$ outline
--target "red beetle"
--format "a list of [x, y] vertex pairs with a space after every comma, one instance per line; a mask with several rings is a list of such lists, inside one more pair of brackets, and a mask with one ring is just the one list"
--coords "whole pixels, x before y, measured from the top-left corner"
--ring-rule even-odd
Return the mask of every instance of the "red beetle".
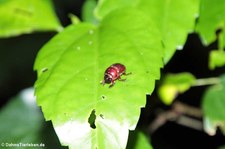
[[123, 75], [128, 75], [132, 73], [130, 73], [126, 74], [126, 67], [122, 64], [118, 63], [114, 63], [116, 64], [113, 64], [107, 68], [104, 74], [104, 80], [101, 81], [101, 84], [109, 84], [111, 85], [108, 87], [112, 87], [115, 83], [116, 80], [123, 81], [127, 80], [125, 79], [121, 79], [122, 74]]

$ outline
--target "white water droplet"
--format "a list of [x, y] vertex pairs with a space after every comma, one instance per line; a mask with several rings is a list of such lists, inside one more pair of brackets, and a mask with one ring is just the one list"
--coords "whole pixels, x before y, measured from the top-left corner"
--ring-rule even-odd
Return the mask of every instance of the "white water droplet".
[[82, 48], [79, 46], [78, 45], [77, 50], [80, 50]]
[[93, 44], [93, 41], [89, 41], [88, 44], [91, 45]]
[[183, 46], [182, 45], [178, 45], [177, 48], [177, 50], [182, 50], [183, 48]]
[[95, 32], [93, 30], [89, 30], [89, 34], [91, 35]]

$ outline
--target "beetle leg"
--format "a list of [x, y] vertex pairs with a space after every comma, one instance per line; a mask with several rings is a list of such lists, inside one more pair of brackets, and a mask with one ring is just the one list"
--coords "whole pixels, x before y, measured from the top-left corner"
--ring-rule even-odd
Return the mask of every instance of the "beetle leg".
[[122, 79], [120, 78], [117, 80], [122, 81], [126, 81], [126, 78]]
[[133, 72], [126, 73], [125, 71], [123, 75], [128, 76], [126, 75], [131, 75], [132, 73]]
[[115, 82], [113, 81], [112, 81], [109, 87], [110, 88], [114, 86]]

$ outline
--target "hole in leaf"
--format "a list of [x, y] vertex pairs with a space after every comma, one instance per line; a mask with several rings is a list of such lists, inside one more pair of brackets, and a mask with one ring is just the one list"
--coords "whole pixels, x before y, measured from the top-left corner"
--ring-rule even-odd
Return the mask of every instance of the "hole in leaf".
[[100, 116], [103, 120], [104, 119], [104, 115], [102, 114], [100, 114]]
[[89, 123], [91, 128], [95, 129], [96, 128], [95, 121], [96, 120], [95, 109], [93, 109], [88, 119], [88, 123]]
[[100, 97], [104, 100], [106, 97], [103, 95]]
[[48, 68], [44, 68], [41, 70], [44, 74], [44, 72], [48, 71]]

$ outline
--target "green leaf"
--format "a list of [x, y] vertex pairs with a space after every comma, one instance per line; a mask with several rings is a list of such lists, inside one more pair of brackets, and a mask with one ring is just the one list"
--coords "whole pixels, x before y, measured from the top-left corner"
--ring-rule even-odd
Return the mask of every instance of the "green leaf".
[[209, 68], [212, 70], [216, 68], [217, 67], [223, 67], [225, 64], [225, 52], [220, 50], [214, 50], [210, 52], [209, 61]]
[[195, 20], [198, 13], [199, 4], [199, 0], [190, 0], [186, 1], [176, 0], [135, 0], [129, 1], [131, 0], [100, 0], [99, 4], [95, 11], [96, 16], [99, 18], [103, 18], [109, 13], [114, 10], [118, 8], [130, 6], [134, 7], [144, 12], [147, 16], [155, 21], [157, 26], [160, 31], [163, 38], [163, 43], [165, 47], [164, 56], [164, 62], [168, 62], [173, 55], [177, 49], [181, 49], [186, 41], [187, 34], [193, 32], [195, 23]]
[[75, 15], [71, 13], [68, 15], [72, 23], [73, 24], [77, 24], [81, 22], [79, 18]]
[[153, 149], [153, 148], [150, 143], [150, 142], [147, 138], [143, 133], [144, 132], [138, 131], [140, 130], [134, 130], [136, 131], [131, 131], [129, 134], [129, 138], [127, 147], [125, 148], [130, 149]]
[[217, 149], [225, 149], [225, 145], [221, 146]]
[[0, 119], [1, 123], [0, 124], [0, 143], [1, 149], [17, 148], [20, 149], [29, 148], [33, 147], [27, 145], [37, 145], [32, 148], [56, 148], [61, 149], [65, 148], [61, 146], [55, 134], [54, 130], [50, 124], [45, 122], [42, 114], [39, 107], [38, 108], [35, 101], [34, 92], [34, 88], [28, 88], [23, 90], [17, 95], [8, 101], [9, 102], [0, 109]]
[[94, 15], [94, 10], [97, 4], [97, 1], [95, 0], [86, 0], [83, 5], [82, 10], [82, 14], [81, 12], [82, 16], [82, 20], [86, 22], [89, 22], [95, 24], [98, 22]]
[[9, 148], [11, 147], [7, 147], [7, 142], [8, 144], [12, 143], [15, 144], [24, 143], [22, 144], [29, 143], [42, 143], [41, 140], [40, 131], [43, 125], [43, 118], [39, 110], [36, 105], [34, 98], [35, 97], [29, 96], [30, 89], [27, 89], [17, 96], [16, 97], [11, 99], [8, 104], [1, 109], [0, 114], [0, 132], [1, 148]]
[[203, 100], [202, 106], [204, 114], [204, 128], [207, 133], [211, 135], [213, 135], [217, 132], [216, 131], [217, 126], [221, 127], [225, 134], [225, 114], [224, 116], [225, 110], [225, 76], [224, 74], [221, 78], [221, 83], [217, 85], [210, 87], [209, 88], [205, 93]]
[[[216, 30], [220, 28], [220, 29], [224, 30], [225, 14], [225, 1], [223, 0], [216, 0], [212, 1], [208, 0], [201, 0], [200, 9], [200, 15], [198, 20], [196, 29], [199, 33], [201, 37], [204, 44], [209, 44], [214, 41], [215, 41], [216, 37]], [[223, 46], [225, 46], [225, 34], [223, 34]]]
[[[140, 107], [145, 106], [146, 98], [146, 93], [152, 93], [154, 88], [155, 80], [160, 78], [160, 67], [162, 67], [162, 50], [159, 33], [151, 20], [138, 10], [130, 8], [115, 11], [103, 19], [99, 26], [95, 26], [90, 24], [81, 23], [77, 25], [72, 25], [56, 36], [46, 45], [41, 50], [35, 62], [35, 68], [38, 72], [38, 79], [35, 85], [38, 104], [42, 107], [46, 120], [52, 120], [54, 126], [57, 134], [62, 144], [67, 145], [72, 148], [125, 148], [127, 141], [128, 131], [134, 129], [139, 118], [140, 112]], [[114, 63], [121, 63], [125, 65], [128, 71], [133, 73], [128, 76], [122, 76], [127, 81], [116, 81], [116, 84], [111, 88], [107, 85], [103, 86], [100, 82], [103, 78], [105, 69]], [[90, 127], [95, 125], [97, 128]]]
[[28, 0], [30, 1], [24, 0], [1, 0], [0, 3], [0, 37], [5, 37], [14, 36], [26, 33], [30, 33], [34, 31], [47, 31], [51, 30], [54, 31], [58, 31], [62, 29], [61, 25], [59, 23], [53, 10], [52, 5], [50, 0]]
[[162, 84], [159, 89], [158, 92], [160, 98], [166, 105], [170, 105], [176, 97], [178, 94], [183, 93], [189, 89], [193, 84], [195, 82], [195, 78], [192, 74], [184, 72], [185, 73], [173, 74], [167, 74], [163, 80]]

